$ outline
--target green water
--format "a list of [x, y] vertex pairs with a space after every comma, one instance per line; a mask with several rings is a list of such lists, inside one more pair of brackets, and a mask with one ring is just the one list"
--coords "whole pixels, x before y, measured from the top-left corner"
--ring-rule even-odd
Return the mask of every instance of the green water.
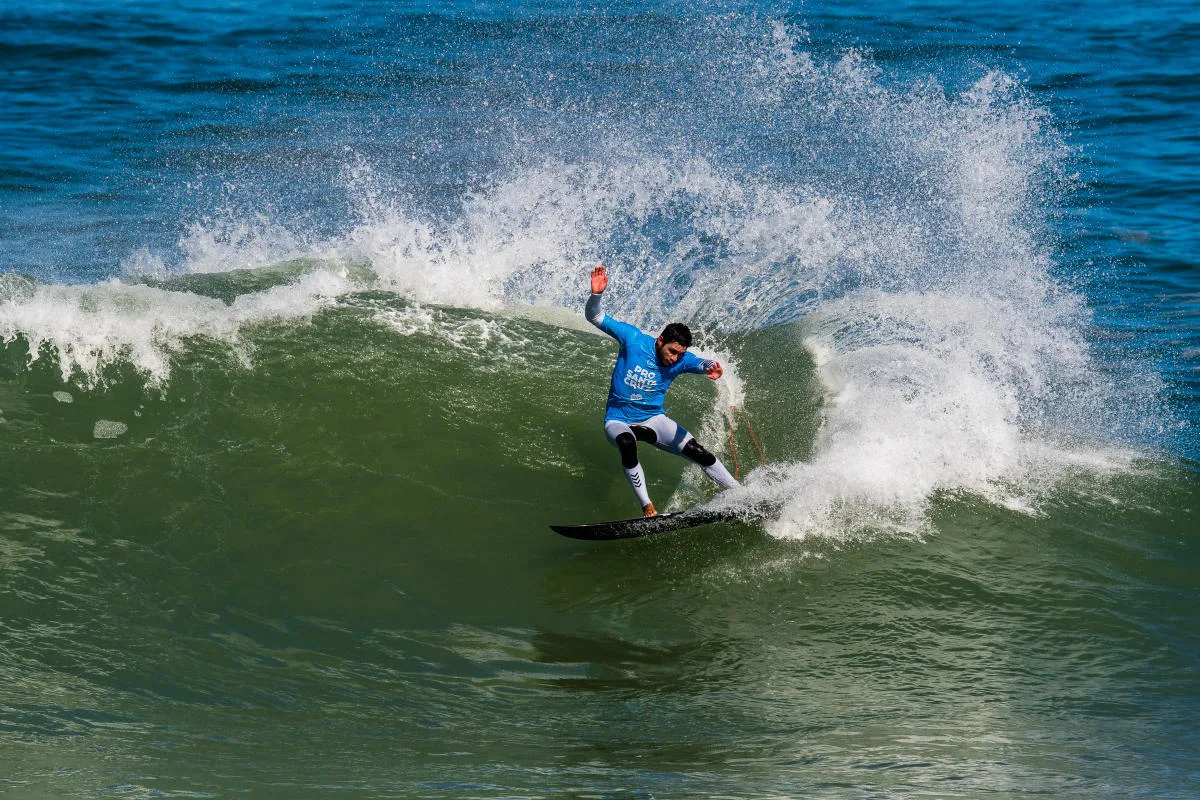
[[[601, 337], [530, 320], [426, 307], [426, 331], [379, 323], [378, 309], [407, 320], [419, 311], [386, 295], [365, 294], [308, 322], [258, 325], [235, 349], [198, 338], [176, 355], [165, 387], [118, 369], [94, 390], [63, 383], [51, 357], [25, 368], [22, 342], [9, 345], [2, 393], [4, 458], [0, 483], [0, 792], [15, 797], [127, 796], [578, 797], [1193, 796], [1197, 793], [1197, 577], [1195, 472], [1160, 461], [1114, 475], [1083, 471], [1054, 485], [1034, 513], [1007, 509], [960, 491], [931, 497], [922, 529], [776, 539], [757, 524], [724, 525], [622, 543], [587, 545], [555, 536], [546, 524], [625, 515], [637, 509], [599, 427], [613, 346]], [[744, 406], [772, 462], [807, 458], [823, 412], [810, 361], [798, 356], [784, 369], [772, 355], [800, 334], [794, 326], [768, 329], [730, 344], [748, 387]], [[699, 502], [713, 491], [670, 456], [645, 455], [652, 493], [670, 503]], [[672, 391], [672, 414], [697, 425], [713, 412], [713, 387], [697, 379]], [[126, 422], [128, 431], [112, 439], [94, 438], [96, 419]], [[773, 368], [775, 393], [754, 389]]]

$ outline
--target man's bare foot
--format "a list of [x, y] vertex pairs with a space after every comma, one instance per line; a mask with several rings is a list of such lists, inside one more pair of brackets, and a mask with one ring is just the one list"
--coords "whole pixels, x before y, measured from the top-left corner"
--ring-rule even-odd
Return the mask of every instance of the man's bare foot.
[[643, 517], [650, 517], [657, 516], [658, 513], [652, 503], [649, 503], [643, 506]]

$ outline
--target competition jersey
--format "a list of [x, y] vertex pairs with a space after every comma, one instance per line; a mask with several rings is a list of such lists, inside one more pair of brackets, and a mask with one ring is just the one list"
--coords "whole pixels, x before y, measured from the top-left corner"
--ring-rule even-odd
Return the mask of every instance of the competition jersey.
[[674, 365], [665, 366], [658, 364], [655, 347], [656, 339], [632, 325], [605, 315], [596, 326], [617, 340], [620, 346], [617, 360], [612, 376], [606, 411], [605, 420], [617, 420], [631, 424], [644, 421], [656, 415], [665, 413], [663, 405], [665, 394], [672, 381], [681, 374], [687, 372], [703, 374], [712, 362], [702, 359], [690, 352], [685, 352]]

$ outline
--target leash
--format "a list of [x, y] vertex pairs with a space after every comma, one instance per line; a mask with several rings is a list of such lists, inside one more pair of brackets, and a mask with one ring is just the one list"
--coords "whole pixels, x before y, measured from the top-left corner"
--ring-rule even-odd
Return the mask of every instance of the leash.
[[[730, 449], [735, 468], [734, 477], [740, 480], [740, 466], [736, 451], [733, 422], [735, 413], [740, 407], [729, 405], [730, 412], [727, 416], [729, 435]], [[765, 455], [754, 431], [750, 415], [741, 407], [742, 413], [745, 419], [751, 438], [760, 457], [760, 465], [765, 466]]]
[[740, 480], [740, 468], [737, 456], [734, 438], [733, 419], [734, 406], [730, 405], [730, 412], [727, 416], [727, 422], [729, 430], [729, 441], [733, 462], [735, 467], [734, 474], [735, 479]]

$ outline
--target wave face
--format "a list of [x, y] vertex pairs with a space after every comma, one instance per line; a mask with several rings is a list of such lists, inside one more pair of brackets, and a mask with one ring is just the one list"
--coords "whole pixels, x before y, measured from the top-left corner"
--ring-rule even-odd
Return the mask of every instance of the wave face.
[[[899, 83], [855, 50], [822, 61], [804, 48], [804, 31], [771, 22], [724, 21], [686, 32], [724, 80], [692, 78], [686, 100], [674, 97], [684, 76], [669, 71], [630, 97], [609, 100], [606, 124], [574, 136], [583, 119], [568, 113], [534, 135], [521, 128], [541, 120], [509, 110], [505, 119], [521, 132], [502, 165], [439, 215], [403, 199], [412, 187], [382, 176], [360, 155], [338, 177], [355, 212], [338, 233], [301, 229], [265, 215], [230, 212], [190, 224], [171, 261], [142, 248], [122, 260], [123, 278], [93, 285], [29, 284], [10, 280], [0, 330], [8, 342], [21, 337], [34, 357], [52, 353], [64, 379], [95, 387], [106, 364], [128, 361], [158, 386], [168, 382], [172, 350], [189, 337], [204, 336], [238, 347], [245, 326], [266, 320], [306, 318], [360, 290], [382, 290], [421, 304], [496, 312], [526, 306], [577, 312], [588, 264], [605, 261], [614, 267], [609, 312], [651, 328], [678, 317], [695, 323], [718, 352], [728, 337], [800, 321], [797, 335], [773, 354], [782, 373], [813, 357], [826, 399], [811, 462], [775, 465], [755, 502], [789, 501], [771, 532], [789, 537], [870, 530], [902, 519], [901, 529], [916, 533], [936, 491], [970, 491], [1012, 508], [1036, 509], [1037, 497], [1072, 469], [1125, 470], [1165, 423], [1157, 376], [1142, 369], [1115, 373], [1090, 341], [1091, 315], [1084, 296], [1058, 278], [1048, 216], [1070, 184], [1063, 169], [1070, 156], [1043, 109], [1006, 73], [986, 70], [960, 92], [930, 82]], [[184, 291], [199, 275], [233, 273], [240, 265], [259, 270], [259, 287], [224, 283], [225, 303]], [[773, 396], [776, 376], [768, 375], [747, 393]], [[617, 112], [632, 105], [656, 110], [631, 121]]]
[[[26, 145], [0, 168], [0, 441], [0, 567], [10, 587], [0, 607], [9, 641], [0, 658], [0, 738], [36, 753], [30, 762], [0, 756], [13, 781], [46, 793], [209, 794], [262, 790], [491, 796], [574, 793], [714, 796], [841, 793], [847, 785], [936, 793], [958, 780], [964, 797], [994, 791], [1126, 796], [1186, 785], [1191, 755], [1180, 750], [1196, 710], [1194, 571], [1195, 351], [1194, 314], [1176, 243], [1139, 263], [1124, 247], [1157, 241], [1110, 210], [1120, 183], [1066, 97], [1104, 31], [1047, 11], [1057, 35], [1078, 40], [1022, 61], [964, 17], [948, 30], [911, 11], [884, 12], [898, 28], [834, 13], [668, 8], [430, 11], [283, 5], [166, 12], [71, 3], [72, 23], [35, 11], [9, 14], [0, 56], [14, 65], [0, 136]], [[592, 265], [610, 266], [606, 311], [651, 331], [679, 319], [698, 332], [696, 349], [727, 364], [723, 380], [680, 379], [667, 405], [746, 485], [723, 494], [684, 461], [644, 452], [649, 488], [660, 509], [711, 503], [744, 511], [744, 523], [587, 551], [545, 532], [548, 523], [626, 516], [637, 508], [600, 427], [614, 346], [581, 319]], [[1114, 94], [1136, 70], [1087, 66]], [[1116, 771], [1094, 769], [1114, 752], [1136, 753]], [[1114, 96], [1107, 125], [1125, 118]]]

